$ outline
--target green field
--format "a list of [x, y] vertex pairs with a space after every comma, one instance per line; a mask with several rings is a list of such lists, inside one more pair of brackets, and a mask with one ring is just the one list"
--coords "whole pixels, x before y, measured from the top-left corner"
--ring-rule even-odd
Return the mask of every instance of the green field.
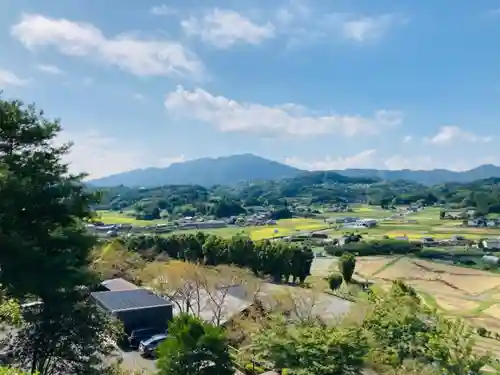
[[[406, 235], [410, 240], [417, 240], [429, 235], [437, 239], [448, 239], [455, 235], [462, 235], [469, 239], [475, 240], [486, 237], [493, 237], [500, 236], [500, 229], [478, 228], [466, 228], [460, 227], [461, 221], [455, 220], [439, 220], [439, 208], [427, 208], [421, 212], [409, 214], [401, 218], [387, 219], [395, 213], [375, 206], [359, 205], [353, 205], [353, 212], [343, 213], [326, 213], [319, 218], [299, 218], [280, 220], [276, 225], [268, 226], [235, 227], [201, 230], [225, 237], [230, 237], [238, 233], [245, 233], [255, 240], [292, 235], [301, 232], [318, 230], [328, 228], [323, 218], [334, 217], [342, 217], [351, 216], [364, 218], [383, 219], [376, 228], [359, 230], [345, 229], [340, 228], [339, 230], [331, 229], [328, 233], [334, 237], [340, 237], [344, 232], [355, 231], [362, 233], [365, 239], [382, 239], [384, 235], [393, 238]], [[98, 211], [99, 219], [105, 223], [123, 223], [144, 226], [155, 224], [168, 224], [168, 220], [137, 220], [132, 216], [110, 211]], [[199, 229], [178, 231], [178, 233], [199, 232]]]
[[235, 227], [201, 230], [197, 229], [187, 230], [180, 230], [173, 233], [195, 233], [200, 231], [209, 233], [223, 237], [230, 237], [236, 234], [241, 233], [247, 234], [254, 240], [259, 240], [276, 237], [286, 236], [296, 234], [302, 232], [318, 230], [323, 229], [327, 227], [323, 220], [311, 219], [296, 218], [294, 219], [288, 219], [278, 220], [277, 225], [261, 226]]
[[138, 220], [134, 217], [114, 211], [105, 211], [101, 210], [96, 212], [98, 217], [96, 219], [101, 221], [106, 224], [132, 224], [138, 226], [146, 226], [156, 224], [168, 224], [168, 220]]
[[[200, 231], [214, 234], [227, 238], [239, 233], [244, 233], [249, 235], [252, 239], [257, 240], [282, 236], [286, 236], [302, 232], [323, 229], [328, 227], [322, 219], [293, 218], [293, 219], [278, 220], [277, 225], [262, 226], [234, 227], [200, 230], [198, 229], [180, 230], [173, 233], [195, 233]], [[168, 224], [168, 220], [138, 220], [133, 217], [115, 212], [107, 211], [98, 211], [99, 219], [106, 224], [131, 224], [139, 226], [146, 226], [156, 224]]]
[[326, 211], [320, 216], [325, 218], [348, 217], [353, 217], [368, 218], [377, 219], [384, 218], [389, 216], [393, 213], [388, 210], [384, 210], [377, 206], [371, 206], [363, 204], [354, 204], [350, 207], [354, 210], [351, 212], [328, 212]]
[[[370, 229], [357, 230], [358, 232], [362, 233], [365, 239], [382, 239], [384, 235], [393, 238], [402, 236], [406, 236], [411, 240], [417, 240], [427, 236], [431, 236], [437, 239], [449, 239], [454, 235], [461, 235], [468, 239], [475, 240], [486, 237], [493, 237], [500, 236], [500, 229], [480, 228], [473, 228], [461, 227], [462, 222], [458, 220], [441, 220], [439, 217], [440, 208], [436, 208], [432, 207], [416, 213], [409, 214], [400, 218], [382, 220], [377, 227]], [[342, 235], [342, 233], [356, 230], [340, 228], [339, 230], [333, 229], [328, 233], [335, 237]], [[386, 211], [381, 211], [386, 213], [386, 217], [390, 217], [390, 212]], [[352, 216], [359, 216], [355, 210]]]

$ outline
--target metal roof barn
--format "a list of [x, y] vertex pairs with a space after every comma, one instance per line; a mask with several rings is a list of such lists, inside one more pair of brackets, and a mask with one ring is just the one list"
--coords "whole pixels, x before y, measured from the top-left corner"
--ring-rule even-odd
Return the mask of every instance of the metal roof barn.
[[127, 333], [135, 329], [150, 328], [158, 328], [167, 329], [168, 323], [172, 318], [173, 311], [172, 303], [143, 288], [138, 288], [131, 290], [123, 290], [91, 293], [91, 296], [96, 302], [99, 307], [121, 320]]

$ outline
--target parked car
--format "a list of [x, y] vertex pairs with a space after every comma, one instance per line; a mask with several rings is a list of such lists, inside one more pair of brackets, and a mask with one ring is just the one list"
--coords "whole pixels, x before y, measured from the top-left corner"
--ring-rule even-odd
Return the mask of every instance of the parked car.
[[140, 329], [132, 331], [130, 336], [128, 337], [128, 341], [130, 348], [138, 348], [139, 345], [141, 341], [147, 340], [156, 335], [162, 334], [166, 334], [165, 329], [155, 328], [147, 328], [143, 329]]
[[139, 346], [139, 351], [142, 357], [155, 357], [158, 346], [160, 344], [167, 338], [167, 334], [159, 334], [141, 342]]

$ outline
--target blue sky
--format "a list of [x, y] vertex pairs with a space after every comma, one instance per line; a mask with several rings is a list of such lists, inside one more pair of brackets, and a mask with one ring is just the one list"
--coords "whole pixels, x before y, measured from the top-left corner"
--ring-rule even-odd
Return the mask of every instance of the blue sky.
[[86, 171], [93, 177], [149, 166], [164, 166], [177, 161], [249, 152], [307, 169], [339, 169], [357, 167], [428, 169], [436, 168], [467, 169], [483, 163], [500, 163], [498, 144], [500, 133], [500, 5], [499, 1], [441, 0], [436, 1], [342, 0], [244, 1], [145, 0], [0, 0], [0, 86], [4, 91], [3, 97], [17, 97], [42, 107], [48, 116], [61, 118], [64, 129], [60, 141], [72, 140], [76, 143], [69, 158], [75, 171]]

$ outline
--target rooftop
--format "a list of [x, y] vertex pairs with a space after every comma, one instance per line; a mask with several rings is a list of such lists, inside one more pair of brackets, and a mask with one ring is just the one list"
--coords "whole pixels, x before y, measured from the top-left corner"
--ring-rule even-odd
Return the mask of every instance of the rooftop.
[[139, 287], [128, 281], [122, 278], [117, 278], [113, 279], [109, 279], [104, 281], [100, 284], [110, 291], [114, 291], [129, 290], [139, 289]]
[[92, 298], [102, 307], [111, 312], [133, 309], [149, 308], [159, 306], [172, 306], [171, 302], [158, 296], [150, 291], [140, 288], [136, 288], [138, 289], [100, 292], [91, 293]]

